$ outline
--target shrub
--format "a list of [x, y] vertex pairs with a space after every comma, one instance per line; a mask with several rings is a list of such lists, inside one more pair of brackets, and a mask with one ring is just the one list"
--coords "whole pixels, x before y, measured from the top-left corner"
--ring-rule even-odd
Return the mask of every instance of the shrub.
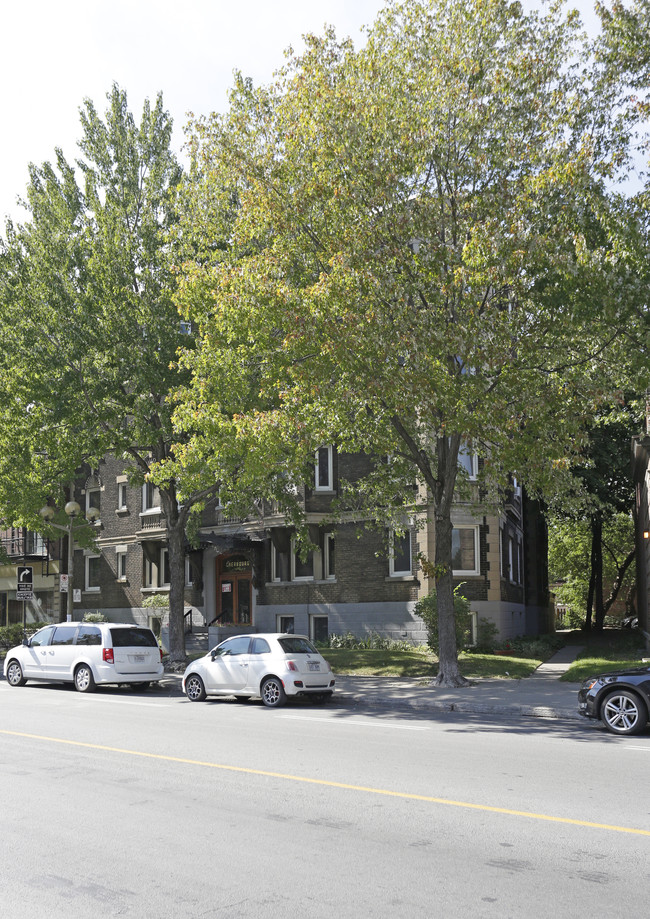
[[98, 612], [86, 612], [83, 617], [83, 622], [94, 623], [99, 623], [108, 621], [107, 617], [103, 614]]
[[497, 625], [492, 621], [485, 618], [481, 618], [478, 623], [477, 636], [477, 640], [476, 644], [472, 650], [481, 653], [493, 651], [496, 646], [497, 641], [498, 629]]
[[[437, 595], [434, 591], [417, 602], [415, 608], [415, 613], [424, 621], [428, 634], [428, 644], [437, 656], [439, 652], [438, 620]], [[462, 649], [467, 645], [471, 634], [471, 624], [470, 603], [460, 592], [461, 584], [454, 589], [454, 611], [457, 649]]]
[[362, 637], [356, 637], [351, 631], [343, 635], [333, 633], [329, 635], [326, 642], [316, 642], [317, 646], [321, 648], [356, 650], [384, 650], [411, 651], [415, 647], [412, 643], [405, 641], [400, 641], [381, 636], [374, 632]]
[[166, 594], [153, 594], [146, 597], [142, 604], [142, 608], [162, 608], [169, 607], [170, 600], [169, 599], [169, 594], [165, 593]]
[[[23, 628], [22, 623], [16, 623], [11, 625], [0, 627], [0, 648], [7, 650], [20, 644], [23, 639]], [[31, 623], [27, 625], [26, 630], [27, 635], [29, 636], [47, 624], [46, 622], [40, 622], [36, 623]]]

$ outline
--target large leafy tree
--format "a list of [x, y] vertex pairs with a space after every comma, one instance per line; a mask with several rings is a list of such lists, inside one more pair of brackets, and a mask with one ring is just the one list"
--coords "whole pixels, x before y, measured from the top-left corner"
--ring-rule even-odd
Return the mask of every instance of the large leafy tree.
[[[181, 303], [199, 324], [199, 346], [186, 360], [195, 373], [179, 417], [207, 432], [220, 412], [209, 394], [226, 354], [242, 369], [255, 367], [256, 384], [275, 409], [239, 418], [240, 429], [275, 431], [307, 450], [324, 441], [394, 459], [353, 489], [357, 513], [400, 520], [410, 511], [414, 475], [422, 484], [435, 528], [435, 557], [426, 561], [438, 594], [441, 683], [461, 685], [454, 628], [451, 562], [451, 508], [457, 488], [458, 453], [465, 442], [483, 457], [483, 486], [503, 486], [512, 472], [534, 489], [550, 488], [580, 445], [584, 421], [612, 385], [612, 350], [628, 336], [613, 278], [620, 269], [611, 256], [606, 221], [612, 217], [599, 177], [612, 169], [606, 122], [594, 99], [593, 82], [570, 64], [579, 50], [578, 23], [554, 9], [543, 15], [523, 13], [520, 5], [498, 0], [421, 0], [387, 5], [359, 52], [328, 30], [322, 37], [308, 36], [304, 55], [292, 55], [272, 86], [257, 88], [238, 78], [228, 114], [196, 122], [192, 138], [197, 179], [186, 207], [208, 239], [222, 239], [224, 222], [229, 220], [228, 251], [204, 249], [203, 258], [187, 267]], [[201, 436], [189, 445], [188, 456], [206, 456], [206, 438]]]
[[[176, 194], [183, 174], [170, 146], [172, 124], [159, 95], [153, 107], [146, 101], [139, 124], [128, 109], [126, 93], [114, 85], [104, 119], [88, 99], [81, 111], [80, 157], [71, 164], [58, 149], [55, 162], [31, 167], [26, 203], [30, 218], [21, 226], [8, 225], [0, 253], [0, 503], [2, 518], [42, 526], [36, 512], [47, 498], [61, 496], [83, 462], [95, 466], [107, 452], [122, 458], [135, 484], [151, 478], [153, 471], [173, 455], [173, 434], [169, 393], [184, 379], [174, 362], [178, 348], [190, 342], [172, 299], [174, 285], [169, 234], [176, 221]], [[181, 495], [178, 476], [164, 474], [159, 479], [162, 508], [166, 517], [171, 575], [170, 640], [172, 657], [184, 657], [183, 607], [185, 532], [189, 514], [214, 488]]]
[[580, 609], [585, 629], [602, 630], [605, 617], [626, 585], [631, 585], [635, 553], [633, 520], [634, 492], [630, 464], [630, 445], [632, 437], [638, 433], [642, 422], [641, 406], [633, 401], [626, 405], [618, 405], [595, 419], [588, 431], [588, 439], [582, 453], [581, 462], [574, 467], [573, 474], [576, 481], [576, 494], [571, 502], [552, 501], [550, 510], [549, 559], [551, 579], [560, 582], [557, 595], [572, 608], [575, 616]]

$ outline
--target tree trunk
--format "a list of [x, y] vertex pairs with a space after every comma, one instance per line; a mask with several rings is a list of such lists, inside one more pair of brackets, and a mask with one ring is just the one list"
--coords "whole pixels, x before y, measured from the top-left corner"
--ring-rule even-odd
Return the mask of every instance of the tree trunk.
[[452, 541], [451, 537], [452, 525], [449, 511], [435, 514], [435, 559], [439, 652], [439, 672], [434, 684], [451, 687], [467, 686], [469, 682], [459, 672], [455, 622], [452, 570]]
[[185, 659], [184, 598], [185, 584], [185, 526], [186, 514], [179, 512], [175, 489], [160, 488], [162, 506], [166, 517], [170, 575], [169, 636], [169, 654], [171, 663], [183, 663]]
[[591, 520], [592, 530], [592, 563], [594, 587], [594, 629], [599, 632], [602, 632], [604, 624], [603, 581], [602, 536], [602, 518], [599, 512], [593, 515]]

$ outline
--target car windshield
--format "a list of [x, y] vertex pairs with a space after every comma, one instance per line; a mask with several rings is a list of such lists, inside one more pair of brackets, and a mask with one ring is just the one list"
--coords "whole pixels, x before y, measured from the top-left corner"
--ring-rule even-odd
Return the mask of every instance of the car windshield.
[[299, 637], [286, 637], [278, 639], [280, 645], [285, 653], [292, 654], [317, 654], [319, 653], [313, 644], [307, 639]]
[[110, 628], [112, 643], [114, 648], [127, 647], [157, 647], [157, 642], [152, 630], [146, 628]]

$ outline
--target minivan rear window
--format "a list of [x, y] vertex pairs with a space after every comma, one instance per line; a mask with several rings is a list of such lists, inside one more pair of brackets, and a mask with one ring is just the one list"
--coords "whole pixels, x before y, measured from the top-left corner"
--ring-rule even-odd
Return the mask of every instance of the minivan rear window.
[[110, 628], [112, 643], [114, 648], [127, 647], [157, 647], [157, 641], [152, 631], [147, 628]]
[[318, 654], [317, 650], [311, 642], [304, 638], [297, 637], [293, 638], [284, 638], [278, 639], [278, 641], [285, 653], [296, 654], [304, 653], [309, 654]]

